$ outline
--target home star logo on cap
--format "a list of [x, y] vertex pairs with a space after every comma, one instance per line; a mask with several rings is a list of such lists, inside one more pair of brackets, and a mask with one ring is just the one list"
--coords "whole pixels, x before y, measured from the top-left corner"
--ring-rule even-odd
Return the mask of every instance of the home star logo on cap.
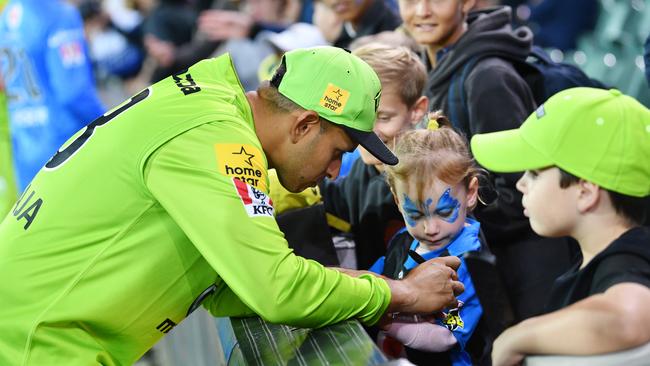
[[270, 81], [270, 85], [276, 87], [278, 92], [306, 110], [313, 110], [322, 118], [341, 127], [353, 141], [359, 144], [385, 164], [394, 165], [398, 163], [397, 158], [373, 131], [381, 88], [381, 84], [378, 77], [372, 68], [362, 60], [348, 51], [337, 47], [326, 46], [292, 50], [285, 53], [278, 68]]
[[331, 110], [335, 113], [340, 115], [343, 111], [346, 105], [350, 95], [350, 93], [346, 90], [329, 83], [320, 101], [320, 105]]

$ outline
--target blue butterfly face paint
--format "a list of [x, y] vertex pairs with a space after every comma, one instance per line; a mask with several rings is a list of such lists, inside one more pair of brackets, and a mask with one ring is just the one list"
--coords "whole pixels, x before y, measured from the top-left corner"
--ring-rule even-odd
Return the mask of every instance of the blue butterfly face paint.
[[417, 221], [422, 215], [421, 211], [417, 207], [405, 192], [403, 195], [403, 202], [402, 209], [403, 215], [408, 225], [412, 227], [416, 227]]
[[455, 222], [458, 218], [460, 209], [460, 202], [451, 195], [450, 188], [447, 188], [443, 194], [440, 197], [435, 207], [432, 207], [433, 202], [433, 198], [427, 198], [423, 203], [421, 209], [410, 199], [406, 193], [403, 194], [403, 200], [402, 209], [403, 215], [408, 225], [412, 227], [416, 226], [418, 220], [425, 216], [430, 217], [436, 215], [446, 222], [451, 223]]
[[[460, 203], [457, 199], [452, 196], [451, 197], [450, 188], [447, 188], [443, 194], [441, 195], [435, 208], [435, 214], [442, 218], [445, 221], [451, 223], [455, 222], [458, 218], [459, 213], [460, 209]], [[427, 202], [431, 202], [430, 198]], [[429, 211], [428, 208], [427, 206], [427, 211]]]

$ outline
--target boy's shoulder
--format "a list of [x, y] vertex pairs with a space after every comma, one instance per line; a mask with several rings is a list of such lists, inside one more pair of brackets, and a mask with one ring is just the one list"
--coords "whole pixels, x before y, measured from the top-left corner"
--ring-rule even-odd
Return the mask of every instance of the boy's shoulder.
[[634, 254], [646, 257], [650, 262], [650, 228], [642, 226], [638, 226], [630, 229], [624, 233], [618, 238], [610, 243], [603, 252], [598, 255], [601, 256], [611, 256], [615, 254], [625, 253]]
[[636, 283], [644, 285], [650, 288], [650, 229], [643, 227], [636, 227], [629, 230], [611, 243], [582, 269], [578, 270], [579, 264], [564, 275], [557, 279], [547, 308], [548, 312], [557, 310], [590, 296], [604, 292], [614, 285], [622, 283]]
[[[646, 282], [650, 288], [650, 229], [645, 227], [636, 227], [626, 232], [607, 246], [607, 248], [597, 255], [588, 266], [593, 266], [592, 270], [593, 276], [591, 289], [592, 293], [598, 293], [603, 292], [615, 284], [625, 282]], [[634, 279], [640, 276], [642, 281]]]

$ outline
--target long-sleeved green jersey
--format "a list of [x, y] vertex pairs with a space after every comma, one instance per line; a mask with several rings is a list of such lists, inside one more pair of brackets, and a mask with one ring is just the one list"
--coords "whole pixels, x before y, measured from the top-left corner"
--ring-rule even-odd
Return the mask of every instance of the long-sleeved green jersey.
[[267, 320], [315, 328], [355, 316], [368, 324], [377, 321], [390, 302], [390, 292], [385, 281], [371, 276], [352, 278], [294, 255], [276, 224], [268, 192], [267, 161], [255, 131], [251, 109], [228, 56], [203, 61], [148, 88], [96, 120], [72, 137], [38, 174], [0, 226], [0, 365], [22, 365], [131, 364], [200, 304], [219, 316], [249, 315], [255, 313]]

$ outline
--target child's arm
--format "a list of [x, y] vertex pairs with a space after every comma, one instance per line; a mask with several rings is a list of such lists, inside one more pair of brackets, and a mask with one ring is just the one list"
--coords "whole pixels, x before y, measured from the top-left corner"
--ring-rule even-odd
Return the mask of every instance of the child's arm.
[[448, 350], [458, 343], [452, 332], [445, 327], [428, 322], [411, 323], [405, 322], [393, 322], [385, 327], [386, 333], [404, 345], [414, 349], [430, 352], [443, 352]]
[[614, 285], [602, 294], [594, 295], [560, 310], [541, 316], [528, 319], [502, 333], [495, 341], [492, 356], [494, 366], [517, 365], [528, 354], [589, 355], [625, 350], [650, 342], [650, 288], [639, 284], [627, 282]]

